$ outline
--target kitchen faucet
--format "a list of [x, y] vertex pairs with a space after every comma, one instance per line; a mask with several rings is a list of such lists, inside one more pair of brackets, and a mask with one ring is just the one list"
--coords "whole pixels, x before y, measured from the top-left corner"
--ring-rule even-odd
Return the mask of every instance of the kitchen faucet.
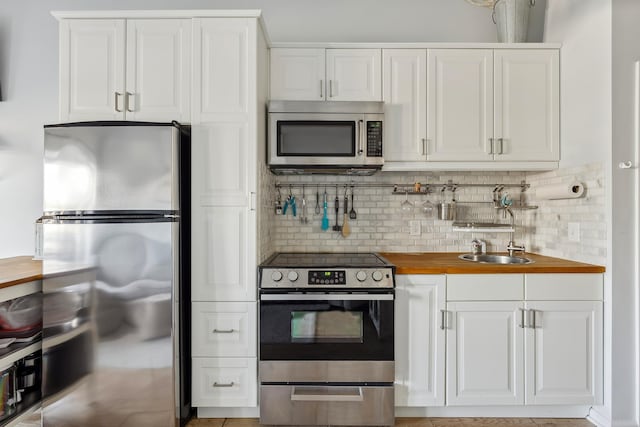
[[525, 252], [525, 245], [516, 245], [514, 241], [515, 228], [514, 219], [514, 215], [512, 209], [508, 206], [503, 206], [498, 209], [502, 209], [510, 215], [510, 223], [512, 231], [510, 233], [510, 239], [506, 248], [510, 257], [514, 256], [515, 252]]

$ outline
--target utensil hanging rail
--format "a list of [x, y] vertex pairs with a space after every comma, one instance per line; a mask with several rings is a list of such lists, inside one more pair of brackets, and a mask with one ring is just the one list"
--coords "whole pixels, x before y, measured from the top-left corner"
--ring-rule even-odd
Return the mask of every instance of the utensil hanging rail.
[[531, 186], [524, 181], [517, 183], [502, 184], [478, 183], [455, 183], [451, 180], [445, 183], [428, 183], [420, 184], [420, 189], [416, 192], [414, 183], [365, 183], [349, 182], [289, 183], [283, 183], [275, 182], [275, 189], [286, 188], [300, 188], [304, 187], [309, 188], [320, 187], [341, 187], [345, 189], [353, 187], [356, 188], [392, 188], [394, 194], [427, 194], [436, 190], [444, 190], [455, 191], [460, 188], [493, 188], [493, 191], [501, 191], [505, 188], [518, 188], [524, 192]]

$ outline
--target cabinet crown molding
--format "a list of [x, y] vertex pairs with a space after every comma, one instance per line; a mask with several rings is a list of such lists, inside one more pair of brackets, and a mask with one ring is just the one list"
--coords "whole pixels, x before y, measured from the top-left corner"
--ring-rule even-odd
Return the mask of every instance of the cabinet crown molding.
[[244, 10], [238, 9], [205, 9], [197, 10], [177, 9], [175, 10], [95, 10], [51, 11], [51, 15], [59, 20], [64, 19], [115, 19], [120, 18], [124, 19], [131, 18], [202, 18], [206, 17], [245, 18], [262, 18], [262, 11], [258, 9], [248, 9]]

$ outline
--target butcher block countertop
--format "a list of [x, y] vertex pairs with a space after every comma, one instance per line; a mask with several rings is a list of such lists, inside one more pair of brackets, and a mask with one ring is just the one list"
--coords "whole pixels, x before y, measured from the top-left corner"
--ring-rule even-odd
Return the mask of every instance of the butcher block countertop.
[[32, 256], [21, 256], [9, 258], [0, 259], [0, 289], [36, 280], [42, 279], [42, 262], [33, 260]]
[[457, 257], [463, 253], [397, 253], [383, 252], [379, 254], [396, 266], [396, 274], [485, 274], [508, 273], [604, 273], [606, 269], [602, 266], [577, 262], [551, 257], [528, 253], [521, 256], [532, 259], [534, 263], [521, 265], [515, 264], [508, 265], [486, 264], [462, 260]]

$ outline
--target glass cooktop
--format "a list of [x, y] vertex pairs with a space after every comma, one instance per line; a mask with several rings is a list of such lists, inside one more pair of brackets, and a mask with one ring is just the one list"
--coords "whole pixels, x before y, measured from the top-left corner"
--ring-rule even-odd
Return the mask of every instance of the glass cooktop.
[[373, 268], [378, 267], [393, 266], [388, 261], [380, 256], [373, 253], [277, 253], [260, 265], [263, 267], [305, 268], [322, 267], [338, 267], [342, 268], [365, 267]]

